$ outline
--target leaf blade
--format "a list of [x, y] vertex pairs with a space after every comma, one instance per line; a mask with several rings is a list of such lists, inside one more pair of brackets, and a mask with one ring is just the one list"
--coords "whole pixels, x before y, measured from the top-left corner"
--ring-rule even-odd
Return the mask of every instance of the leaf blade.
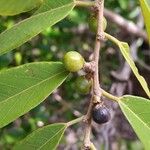
[[43, 150], [47, 150], [52, 149], [52, 150], [56, 149], [56, 148], [58, 145], [64, 133], [66, 128], [67, 128], [67, 125], [64, 123], [59, 123], [55, 124], [49, 125], [35, 131], [28, 136], [24, 139], [18, 144], [15, 146], [13, 150], [20, 150], [20, 149], [24, 150], [28, 149], [33, 150], [38, 149]]
[[121, 42], [118, 43], [118, 44], [121, 51], [121, 52], [131, 68], [134, 74], [138, 80], [141, 85], [148, 96], [149, 98], [150, 96], [150, 91], [148, 87], [148, 85], [143, 76], [140, 75], [136, 66], [130, 54], [130, 49], [127, 43]]
[[150, 42], [150, 18], [149, 20], [150, 16], [150, 8], [148, 4], [148, 1], [146, 0], [140, 0], [140, 3], [143, 15], [146, 27], [149, 39], [149, 44]]
[[29, 11], [36, 7], [42, 3], [42, 0], [25, 0], [27, 1], [21, 0], [10, 0], [8, 1], [4, 0], [0, 0], [0, 15], [5, 16], [10, 16], [18, 14]]
[[114, 43], [118, 46], [122, 54], [132, 70], [134, 74], [138, 80], [142, 87], [145, 92], [148, 96], [150, 99], [150, 90], [146, 81], [143, 76], [140, 75], [136, 66], [134, 62], [130, 53], [130, 49], [128, 44], [124, 42], [119, 41], [119, 40], [112, 36], [106, 33], [105, 32], [105, 36]]
[[14, 120], [18, 117], [24, 114], [40, 103], [55, 89], [65, 80], [68, 75], [68, 73], [65, 69], [62, 63], [49, 62], [44, 62], [40, 63], [33, 63], [24, 65], [13, 69], [9, 69], [8, 71], [2, 71], [0, 74], [0, 90], [1, 88], [0, 95], [0, 128], [4, 126]]
[[[127, 95], [122, 97], [121, 97], [119, 101], [118, 100], [121, 109], [132, 126], [138, 136], [144, 145], [146, 150], [150, 147], [150, 117], [148, 117], [150, 114], [150, 101], [147, 99], [140, 97]], [[144, 109], [144, 113], [143, 111]]]
[[0, 55], [7, 53], [7, 52], [20, 46], [35, 36], [41, 32], [46, 28], [51, 26], [58, 22], [67, 16], [69, 12], [73, 9], [75, 3], [71, 2], [70, 3], [60, 7], [41, 13], [40, 13], [22, 21], [11, 28], [7, 30], [6, 30], [0, 34]]
[[34, 13], [36, 14], [40, 13], [45, 12], [58, 7], [62, 7], [62, 6], [67, 4], [70, 3], [70, 0], [62, 0], [64, 1], [56, 0], [50, 0], [52, 1], [48, 0], [44, 0], [44, 1], [37, 11]]

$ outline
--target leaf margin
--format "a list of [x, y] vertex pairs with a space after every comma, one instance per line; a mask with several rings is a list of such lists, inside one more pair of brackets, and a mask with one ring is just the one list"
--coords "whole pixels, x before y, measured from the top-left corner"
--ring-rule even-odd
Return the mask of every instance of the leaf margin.
[[[43, 128], [52, 126], [57, 125], [65, 125], [63, 126], [65, 127], [60, 130], [64, 130], [59, 139], [54, 149], [56, 149], [60, 142], [63, 136], [66, 129], [68, 128], [67, 123], [56, 123], [48, 125], [47, 125], [34, 131], [28, 135], [23, 139], [16, 144], [13, 148], [13, 150], [17, 150], [16, 147], [21, 144], [29, 138], [32, 137], [32, 133], [33, 135], [36, 131], [36, 133], [41, 131]], [[42, 147], [38, 148], [38, 149], [42, 149], [40, 148]], [[59, 130], [59, 132], [60, 132], [60, 131]], [[48, 139], [48, 141], [49, 141], [49, 140]], [[46, 141], [46, 143], [47, 143], [47, 142]]]

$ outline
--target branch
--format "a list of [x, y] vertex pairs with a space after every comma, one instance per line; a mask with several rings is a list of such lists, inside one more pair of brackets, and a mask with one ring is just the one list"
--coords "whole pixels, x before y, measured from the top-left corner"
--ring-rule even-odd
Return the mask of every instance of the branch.
[[87, 113], [85, 117], [86, 124], [84, 140], [84, 149], [90, 149], [91, 145], [90, 138], [91, 128], [91, 124], [92, 120], [91, 119], [91, 115], [93, 104], [98, 102], [99, 104], [101, 97], [102, 93], [99, 82], [99, 56], [101, 44], [101, 40], [104, 40], [103, 22], [103, 18], [104, 4], [104, 0], [97, 0], [95, 1], [95, 5], [97, 12], [97, 16], [98, 24], [96, 38], [95, 42], [94, 55], [94, 62], [95, 68], [94, 66], [93, 83], [93, 94], [90, 103]]
[[90, 138], [91, 130], [91, 124], [92, 120], [91, 116], [93, 104], [93, 94], [90, 100], [90, 102], [87, 113], [83, 119], [83, 122], [87, 123], [86, 124], [84, 138], [83, 146], [83, 150], [89, 149], [89, 148], [91, 144]]
[[104, 4], [104, 0], [97, 0], [96, 3], [97, 1], [97, 6], [98, 12], [97, 17], [98, 21], [98, 25], [96, 38], [94, 52], [95, 69], [94, 76], [93, 85], [93, 89], [94, 95], [99, 96], [100, 99], [101, 95], [101, 90], [99, 80], [99, 56], [101, 44], [101, 40], [104, 40], [103, 22], [103, 18]]
[[128, 33], [137, 37], [141, 37], [147, 42], [148, 42], [148, 38], [146, 32], [136, 26], [137, 25], [132, 22], [125, 19], [119, 15], [107, 9], [104, 10], [104, 15], [105, 15], [107, 19], [118, 25], [119, 27], [123, 29], [124, 32], [128, 32]]
[[91, 143], [90, 139], [91, 129], [91, 120], [92, 122], [91, 118], [86, 125], [85, 129], [84, 142], [83, 150], [86, 150], [90, 148]]

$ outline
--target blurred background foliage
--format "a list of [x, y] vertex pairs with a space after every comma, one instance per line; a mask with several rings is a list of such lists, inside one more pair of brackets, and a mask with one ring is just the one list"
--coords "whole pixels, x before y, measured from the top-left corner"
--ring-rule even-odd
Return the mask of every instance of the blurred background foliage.
[[[80, 52], [88, 62], [93, 50], [95, 37], [95, 33], [89, 30], [88, 25], [88, 19], [90, 15], [90, 9], [76, 8], [69, 15], [69, 16], [54, 26], [50, 28], [48, 28], [40, 34], [31, 40], [20, 47], [4, 55], [0, 56], [0, 70], [18, 66], [26, 63], [40, 61], [61, 61], [64, 54], [68, 51], [72, 50], [76, 50]], [[86, 113], [86, 108], [88, 103], [89, 95], [80, 95], [76, 90], [75, 83], [76, 77], [82, 73], [81, 71], [77, 74], [71, 74], [62, 86], [51, 95], [47, 99], [47, 100], [32, 110], [28, 113], [2, 129], [0, 129], [0, 149], [5, 150], [11, 149], [13, 145], [37, 128], [50, 123], [58, 122], [67, 121], [71, 120], [80, 115], [80, 113]], [[116, 48], [112, 46], [110, 42], [106, 42], [102, 47], [101, 54], [101, 79], [102, 87], [108, 91], [113, 81], [110, 74], [110, 70], [116, 70], [121, 67], [121, 62], [120, 54]], [[127, 19], [136, 23], [140, 10], [138, 0], [106, 0], [105, 3], [106, 8], [122, 16]], [[73, 149], [74, 145], [80, 146], [82, 138], [82, 130], [77, 130], [76, 125], [71, 132], [71, 128], [66, 132], [66, 136], [63, 140], [60, 149]], [[0, 17], [0, 32], [12, 26], [16, 23], [32, 15], [34, 11], [30, 11], [32, 12], [25, 13], [11, 17]], [[122, 139], [116, 141], [116, 142], [120, 150], [143, 150], [142, 146], [138, 140], [131, 141], [130, 139]], [[108, 19], [108, 26], [106, 31], [111, 34], [119, 37], [118, 35], [121, 31], [116, 25], [111, 23]], [[141, 59], [145, 62], [145, 55], [143, 51], [139, 51], [138, 54]], [[132, 37], [125, 38], [123, 35], [122, 40], [130, 43]], [[68, 138], [69, 140], [70, 135], [74, 140], [70, 142], [72, 142], [72, 148], [66, 146], [70, 144]], [[73, 131], [78, 131], [76, 136]], [[104, 149], [105, 145], [101, 147]], [[97, 140], [94, 137], [93, 140]]]

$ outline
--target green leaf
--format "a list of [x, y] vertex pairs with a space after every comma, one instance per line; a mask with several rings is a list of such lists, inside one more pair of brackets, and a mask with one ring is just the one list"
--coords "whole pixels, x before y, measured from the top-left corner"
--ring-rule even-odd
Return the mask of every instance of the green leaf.
[[68, 73], [65, 69], [62, 63], [54, 62], [42, 62], [40, 63], [34, 63], [28, 64], [18, 67], [4, 71], [0, 72], [0, 124], [0, 128], [15, 120], [15, 119], [24, 114], [39, 104], [63, 82], [66, 78], [68, 74]]
[[29, 11], [38, 6], [42, 1], [43, 0], [7, 0], [9, 1], [4, 0], [0, 0], [0, 15], [6, 16], [9, 15], [14, 15], [25, 12]]
[[150, 101], [147, 99], [141, 97], [131, 96], [128, 95], [126, 96], [121, 97], [119, 101], [119, 106], [120, 104], [121, 109], [125, 115], [135, 131], [138, 136], [144, 145], [146, 150], [149, 150], [150, 146]]
[[148, 0], [140, 0], [140, 3], [142, 11], [144, 18], [147, 31], [149, 38], [149, 43], [150, 41], [150, 6], [148, 4]]
[[121, 51], [121, 52], [123, 55], [126, 61], [127, 61], [133, 72], [136, 77], [144, 90], [150, 99], [150, 91], [148, 87], [148, 85], [144, 78], [142, 78], [144, 77], [140, 75], [136, 66], [134, 62], [130, 53], [130, 49], [128, 44], [124, 42], [119, 41], [119, 40], [112, 36], [106, 33], [105, 34], [106, 37], [117, 45], [118, 45]]
[[[11, 28], [7, 30], [0, 34], [0, 55], [1, 55], [11, 50], [16, 48], [29, 40], [41, 32], [48, 27], [49, 27], [55, 24], [61, 20], [66, 17], [73, 8], [75, 5], [73, 1], [71, 0], [68, 1], [70, 2], [60, 7], [54, 8], [48, 11], [41, 13], [40, 13], [22, 21]], [[61, 2], [64, 4], [65, 0]]]
[[58, 124], [54, 124], [46, 126], [35, 131], [15, 146], [13, 150], [38, 150], [36, 149], [45, 150], [55, 150], [57, 147], [67, 127], [67, 124], [63, 123], [56, 123]]
[[130, 54], [130, 49], [127, 43], [123, 42], [119, 42], [118, 44], [121, 51], [124, 57], [130, 66], [134, 74], [140, 83], [147, 95], [150, 97], [150, 91], [148, 87], [147, 83], [143, 77], [143, 76], [140, 75], [136, 66]]
[[70, 0], [62, 0], [64, 1], [56, 0], [44, 0], [44, 1], [40, 7], [35, 13], [35, 14], [45, 12], [53, 9], [57, 7], [63, 7], [61, 6], [66, 5], [72, 1]]

